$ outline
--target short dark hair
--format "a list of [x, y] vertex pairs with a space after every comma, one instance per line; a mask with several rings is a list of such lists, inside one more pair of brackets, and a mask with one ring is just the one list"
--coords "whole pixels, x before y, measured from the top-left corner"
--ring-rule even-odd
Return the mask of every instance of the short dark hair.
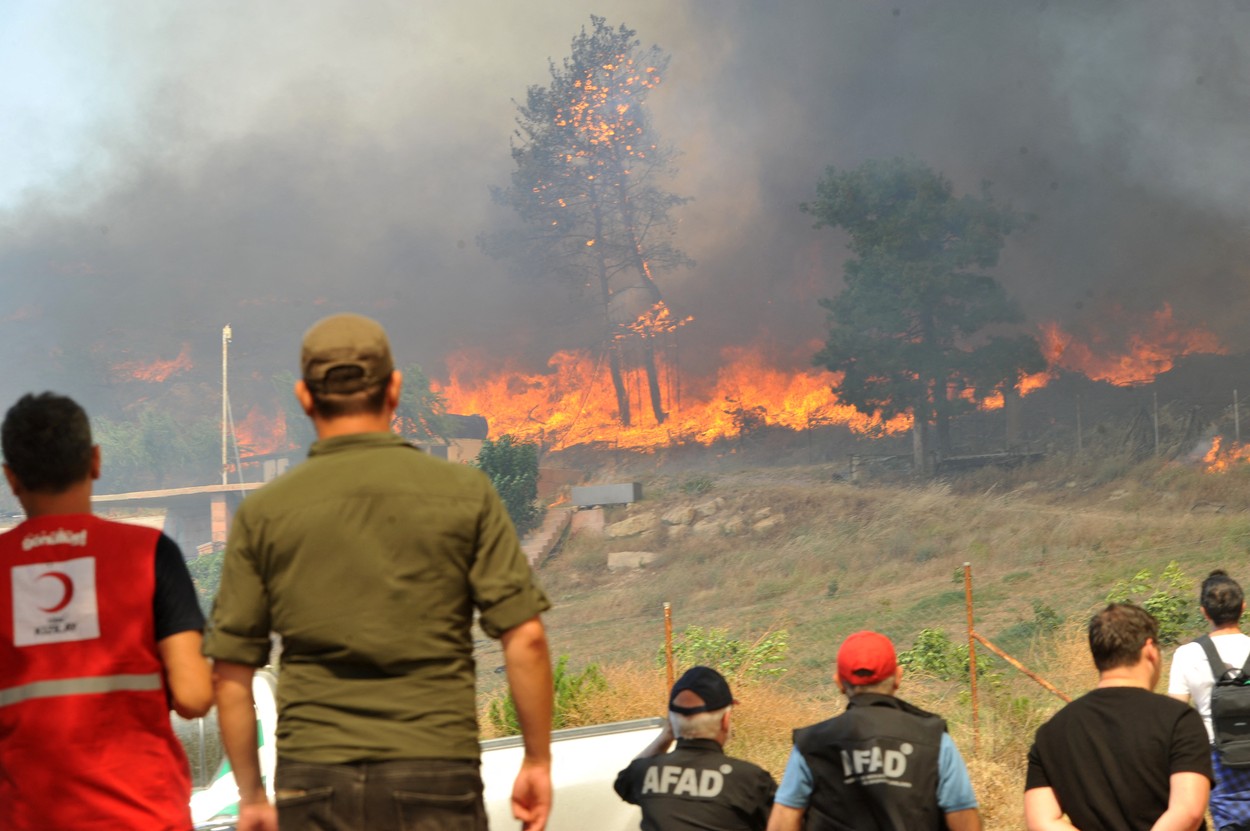
[[34, 492], [59, 493], [90, 476], [93, 445], [89, 421], [84, 409], [70, 398], [50, 392], [26, 394], [8, 410], [0, 430], [0, 440], [5, 462], [23, 487]]
[[352, 415], [381, 413], [385, 405], [385, 397], [390, 377], [384, 382], [351, 393], [334, 393], [324, 391], [326, 386], [333, 388], [335, 382], [353, 380], [347, 376], [362, 374], [358, 367], [336, 367], [326, 374], [326, 384], [307, 384], [313, 400], [313, 406], [317, 415], [326, 419]]
[[1210, 573], [1201, 585], [1200, 604], [1214, 625], [1221, 626], [1235, 623], [1241, 619], [1244, 603], [1244, 594], [1241, 586], [1224, 571], [1216, 569]]
[[1091, 618], [1088, 629], [1090, 649], [1096, 667], [1100, 671], [1137, 664], [1142, 649], [1149, 640], [1158, 641], [1158, 623], [1152, 615], [1140, 607], [1129, 603], [1112, 603]]

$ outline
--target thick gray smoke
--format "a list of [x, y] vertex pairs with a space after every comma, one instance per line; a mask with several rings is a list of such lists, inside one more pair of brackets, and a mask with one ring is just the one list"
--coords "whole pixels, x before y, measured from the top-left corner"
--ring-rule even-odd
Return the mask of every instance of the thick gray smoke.
[[[1247, 349], [1250, 173], [1250, 3], [1218, 0], [1196, 7], [1165, 0], [1090, 3], [1083, 0], [793, 0], [612, 0], [590, 8], [568, 1], [367, 2], [67, 5], [47, 39], [99, 63], [99, 85], [78, 87], [100, 106], [81, 140], [82, 162], [28, 192], [0, 215], [0, 345], [7, 357], [0, 402], [31, 388], [54, 387], [110, 407], [157, 391], [112, 368], [119, 363], [175, 359], [185, 342], [195, 368], [175, 377], [210, 391], [219, 371], [221, 325], [233, 324], [232, 357], [246, 381], [293, 369], [299, 333], [320, 315], [345, 308], [376, 315], [392, 330], [400, 356], [441, 375], [444, 355], [467, 346], [526, 358], [537, 368], [554, 349], [580, 345], [565, 291], [517, 284], [474, 244], [478, 234], [507, 218], [489, 201], [488, 186], [507, 182], [514, 99], [545, 78], [548, 57], [560, 61], [591, 11], [628, 25], [673, 55], [668, 77], [650, 100], [656, 127], [683, 155], [673, 189], [695, 200], [680, 211], [680, 241], [698, 266], [658, 277], [679, 312], [697, 316], [683, 334], [683, 364], [711, 368], [722, 346], [763, 341], [792, 356], [824, 330], [817, 299], [837, 291], [843, 240], [797, 211], [828, 164], [848, 168], [868, 158], [902, 155], [923, 159], [968, 192], [990, 179], [995, 197], [1037, 218], [1011, 241], [997, 273], [1037, 322], [1054, 319], [1070, 327], [1105, 326], [1114, 308], [1146, 313], [1169, 301], [1182, 321], [1210, 326], [1233, 349]], [[8, 140], [38, 141], [40, 136], [11, 129]]]

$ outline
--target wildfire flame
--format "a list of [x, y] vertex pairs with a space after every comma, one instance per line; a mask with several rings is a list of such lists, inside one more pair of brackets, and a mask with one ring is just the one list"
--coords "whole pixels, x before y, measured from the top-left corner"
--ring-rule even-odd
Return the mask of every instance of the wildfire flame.
[[239, 451], [241, 456], [260, 455], [293, 449], [287, 438], [287, 428], [285, 414], [280, 408], [274, 415], [267, 415], [260, 407], [253, 407], [242, 421], [234, 424], [234, 435], [239, 447]]
[[153, 383], [163, 382], [173, 375], [190, 370], [193, 366], [190, 354], [190, 347], [189, 343], [184, 343], [178, 356], [171, 360], [158, 360], [150, 362], [133, 361], [121, 362], [111, 366], [112, 371], [127, 379], [136, 380]]
[[1158, 375], [1171, 369], [1177, 358], [1193, 354], [1227, 354], [1226, 350], [1213, 333], [1202, 327], [1184, 330], [1175, 322], [1171, 306], [1166, 303], [1129, 336], [1123, 349], [1108, 344], [1106, 335], [1096, 334], [1088, 344], [1063, 331], [1056, 322], [1043, 325], [1040, 339], [1044, 355], [1052, 368], [1063, 368], [1081, 373], [1094, 380], [1104, 381], [1117, 386], [1137, 386], [1152, 382]]
[[694, 320], [693, 316], [687, 316], [681, 319], [674, 317], [671, 310], [664, 301], [660, 300], [631, 323], [621, 325], [625, 331], [617, 335], [618, 339], [634, 334], [647, 338], [674, 332], [681, 327]]
[[1250, 445], [1234, 442], [1229, 445], [1227, 449], [1222, 448], [1223, 438], [1217, 435], [1213, 438], [1211, 447], [1202, 460], [1206, 471], [1211, 473], [1227, 471], [1236, 463], [1250, 461]]
[[[617, 420], [615, 396], [603, 362], [582, 351], [560, 351], [548, 361], [549, 373], [525, 373], [514, 368], [483, 373], [483, 364], [464, 352], [449, 359], [450, 380], [436, 389], [445, 397], [449, 411], [487, 414], [493, 435], [509, 434], [519, 438], [542, 441], [555, 448], [605, 441], [621, 447], [646, 448], [681, 442], [705, 444], [764, 426], [781, 426], [797, 430], [825, 424], [844, 424], [860, 434], [897, 433], [911, 428], [910, 418], [900, 417], [885, 422], [865, 416], [839, 401], [831, 389], [836, 377], [816, 370], [786, 371], [771, 367], [759, 351], [731, 347], [721, 351], [722, 367], [701, 388], [676, 391], [670, 398], [670, 415], [664, 424], [646, 423], [623, 428]], [[630, 387], [640, 399], [646, 386], [639, 370], [627, 375]], [[663, 372], [671, 381], [677, 375], [666, 365]]]

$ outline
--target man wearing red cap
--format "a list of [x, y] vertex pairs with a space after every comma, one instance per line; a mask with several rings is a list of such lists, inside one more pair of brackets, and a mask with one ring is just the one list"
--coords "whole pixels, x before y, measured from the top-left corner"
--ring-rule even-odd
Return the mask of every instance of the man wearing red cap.
[[[725, 755], [722, 749], [730, 734], [730, 713], [735, 702], [725, 679], [712, 668], [697, 666], [684, 673], [670, 692], [669, 717], [662, 734], [619, 774], [614, 786], [621, 798], [642, 808], [642, 831], [764, 831], [777, 784], [770, 773], [749, 762]], [[675, 737], [678, 745], [672, 752], [667, 752]]]
[[794, 744], [770, 818], [767, 831], [860, 831], [940, 831], [979, 831], [981, 824], [976, 801], [962, 757], [947, 733], [944, 720], [895, 697], [902, 674], [891, 641], [879, 633], [864, 631], [849, 636], [838, 651], [836, 682], [849, 699], [846, 713], [794, 732]]

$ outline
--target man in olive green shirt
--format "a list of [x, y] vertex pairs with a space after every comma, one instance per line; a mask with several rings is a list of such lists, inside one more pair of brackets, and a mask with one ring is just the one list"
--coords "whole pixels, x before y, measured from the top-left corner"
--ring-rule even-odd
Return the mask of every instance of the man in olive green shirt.
[[[505, 665], [524, 735], [525, 757], [513, 791], [514, 813], [530, 831], [543, 830], [551, 803], [550, 763], [551, 669], [540, 613], [550, 606], [531, 573], [499, 497], [481, 471], [431, 458], [389, 431], [403, 381], [393, 365], [385, 333], [375, 321], [355, 315], [335, 315], [306, 332], [295, 393], [319, 435], [308, 460], [244, 500], [234, 518], [205, 652], [215, 659], [214, 675], [223, 740], [241, 791], [239, 831], [274, 831], [279, 814], [284, 829], [310, 827], [383, 830], [400, 827], [407, 817], [468, 822], [460, 827], [485, 829], [477, 734], [471, 626], [476, 612], [483, 631], [502, 640]], [[254, 669], [268, 661], [271, 631], [282, 636], [275, 810], [269, 803], [259, 774], [250, 683]]]

